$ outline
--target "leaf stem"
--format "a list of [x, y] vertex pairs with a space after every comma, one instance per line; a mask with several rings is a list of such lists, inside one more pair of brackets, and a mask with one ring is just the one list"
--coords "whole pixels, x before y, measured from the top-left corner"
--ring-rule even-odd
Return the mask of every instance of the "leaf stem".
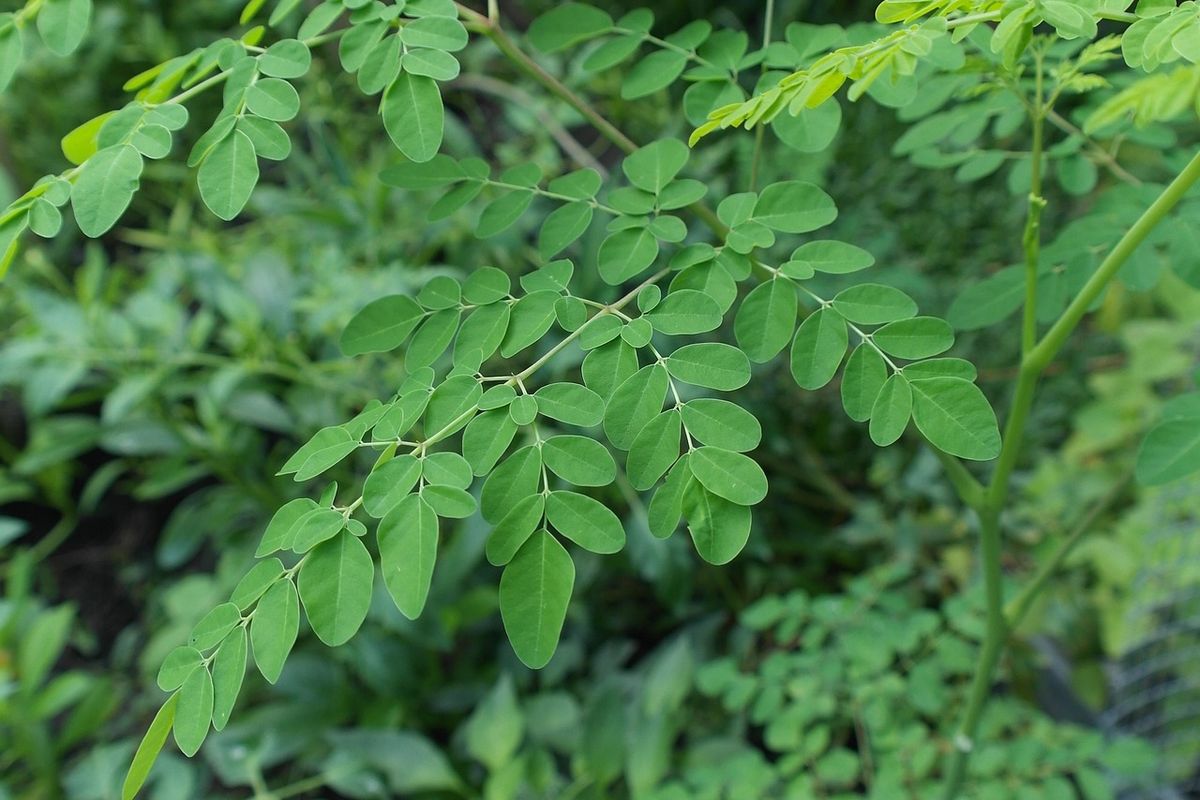
[[1026, 222], [1023, 237], [1025, 261], [1025, 294], [1022, 330], [1022, 355], [1026, 355], [1035, 346], [1037, 337], [1037, 291], [1040, 245], [1040, 219], [1047, 202], [1042, 196], [1042, 171], [1045, 109], [1044, 96], [1044, 57], [1040, 48], [1035, 51], [1035, 97], [1030, 109], [1032, 129], [1031, 166], [1031, 179]]

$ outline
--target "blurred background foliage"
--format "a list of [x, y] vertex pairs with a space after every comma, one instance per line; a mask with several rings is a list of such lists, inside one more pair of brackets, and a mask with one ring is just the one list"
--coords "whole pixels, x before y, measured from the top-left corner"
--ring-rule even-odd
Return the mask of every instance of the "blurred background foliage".
[[[759, 455], [773, 486], [747, 552], [724, 569], [699, 563], [683, 540], [651, 538], [633, 490], [609, 500], [625, 510], [631, 542], [619, 559], [582, 558], [565, 639], [554, 662], [537, 675], [521, 667], [504, 641], [482, 528], [468, 519], [447, 542], [425, 616], [410, 624], [381, 596], [360, 636], [334, 651], [305, 635], [278, 685], [249, 681], [237, 719], [192, 761], [164, 756], [150, 788], [155, 800], [209, 797], [751, 798], [925, 798], [931, 766], [949, 742], [948, 708], [964, 693], [980, 623], [971, 595], [973, 532], [928, 452], [906, 445], [878, 451], [841, 413], [836, 388], [807, 394], [769, 364], [741, 397], [769, 431]], [[293, 156], [269, 169], [246, 214], [229, 226], [200, 211], [193, 177], [177, 160], [154, 161], [123, 224], [98, 244], [69, 233], [29, 247], [0, 288], [0, 561], [0, 798], [111, 799], [158, 697], [152, 673], [203, 612], [229, 594], [271, 513], [300, 489], [273, 474], [297, 445], [397, 385], [402, 373], [385, 358], [343, 359], [335, 347], [342, 324], [369, 299], [490, 263], [514, 272], [525, 268], [531, 222], [485, 242], [473, 239], [470, 211], [427, 224], [424, 204], [382, 185], [377, 173], [397, 158], [370, 106], [330, 58], [307, 76]], [[1119, 487], [1091, 536], [1024, 623], [1005, 671], [1004, 698], [991, 706], [972, 784], [975, 798], [1111, 798], [1122, 781], [1136, 787], [1165, 768], [1145, 744], [1111, 735], [1131, 683], [1113, 677], [1149, 629], [1144, 570], [1175, 557], [1176, 538], [1151, 536], [1169, 524], [1194, 532], [1197, 487], [1149, 492], [1124, 483], [1136, 442], [1164, 398], [1194, 383], [1200, 350], [1200, 293], [1180, 277], [1198, 272], [1200, 253], [1180, 246], [1160, 253], [1175, 273], [1111, 292], [1089, 330], [1049, 380], [1020, 477], [1026, 501], [1010, 511], [1011, 573], [1025, 573], [1115, 480]], [[938, 314], [969, 284], [1017, 259], [1023, 203], [1018, 168], [968, 184], [892, 149], [906, 128], [894, 111], [866, 102], [843, 106], [845, 134], [821, 153], [799, 153], [767, 133], [764, 180], [817, 176], [843, 209], [834, 235], [875, 253], [879, 280], [900, 285]], [[62, 164], [57, 136], [121, 102], [125, 77], [228, 32], [243, 4], [104, 0], [85, 48], [71, 61], [34, 51], [0, 105], [0, 201]], [[485, 44], [467, 50], [464, 77], [448, 87], [447, 152], [509, 164], [532, 160], [552, 174], [576, 157], [612, 168], [616, 154]], [[755, 0], [676, 0], [653, 5], [664, 31], [700, 18], [761, 37], [763, 5]], [[707, 139], [692, 159], [716, 195], [746, 183], [754, 136]], [[606, 113], [635, 139], [689, 131], [677, 103], [604, 101]], [[1012, 376], [1013, 339], [994, 328], [964, 335], [961, 351], [981, 366], [984, 389], [1001, 394]], [[1137, 174], [1161, 178], [1193, 130], [1161, 126], [1136, 134], [1123, 152]], [[790, 20], [848, 23], [870, 19], [873, 2], [779, 0], [776, 33]], [[1115, 179], [1104, 175], [1054, 191], [1051, 221], [1059, 225], [1106, 201]], [[1183, 784], [1197, 773], [1196, 742], [1173, 753], [1168, 780]], [[552, 0], [503, 0], [505, 18], [520, 29]], [[617, 97], [607, 73], [584, 87], [594, 97]], [[342, 464], [342, 481], [362, 473], [365, 462]], [[573, 81], [570, 57], [546, 60]], [[638, 4], [602, 2], [615, 13]]]

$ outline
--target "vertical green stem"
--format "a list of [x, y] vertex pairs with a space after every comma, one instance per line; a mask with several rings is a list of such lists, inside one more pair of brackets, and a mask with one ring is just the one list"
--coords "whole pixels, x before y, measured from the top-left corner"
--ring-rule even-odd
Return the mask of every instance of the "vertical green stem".
[[[989, 694], [993, 675], [1009, 630], [1003, 607], [999, 518], [1008, 496], [1010, 477], [1016, 465], [1039, 376], [1064, 344], [1088, 310], [1122, 266], [1149, 234], [1200, 179], [1200, 154], [1197, 154], [1125, 234], [1047, 333], [1023, 358], [1004, 435], [1002, 449], [980, 510], [981, 551], [988, 604], [987, 630], [963, 719], [955, 736], [955, 749], [947, 775], [944, 798], [952, 800], [959, 797], [978, 724]], [[1031, 602], [1034, 595], [1022, 595], [1022, 603]], [[1038, 581], [1044, 586], [1047, 579]]]
[[1040, 241], [1040, 218], [1046, 202], [1042, 196], [1043, 135], [1045, 114], [1043, 57], [1040, 50], [1035, 53], [1035, 99], [1030, 111], [1032, 130], [1031, 165], [1031, 180], [1026, 223], [1023, 238], [1025, 261], [1025, 295], [1022, 331], [1022, 356], [1026, 355], [1036, 344], [1037, 332], [1037, 290]]
[[[755, 191], [757, 185], [760, 162], [766, 125], [756, 126], [753, 152], [751, 164], [751, 172], [749, 180], [749, 191]], [[762, 47], [765, 49], [771, 42], [774, 11], [774, 0], [766, 0]], [[763, 72], [767, 71], [764, 64]]]

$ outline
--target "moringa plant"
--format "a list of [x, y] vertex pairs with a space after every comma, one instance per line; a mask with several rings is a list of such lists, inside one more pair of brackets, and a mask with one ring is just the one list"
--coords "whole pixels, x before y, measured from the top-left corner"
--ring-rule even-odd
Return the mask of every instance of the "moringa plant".
[[[479, 514], [490, 527], [486, 556], [499, 571], [500, 613], [516, 656], [535, 670], [551, 661], [565, 620], [576, 572], [570, 548], [611, 555], [626, 543], [621, 519], [593, 491], [619, 480], [646, 496], [649, 531], [664, 539], [685, 526], [701, 559], [725, 565], [745, 547], [769, 481], [753, 457], [762, 427], [735, 399], [758, 366], [785, 355], [796, 384], [815, 391], [839, 378], [844, 410], [880, 448], [907, 439], [936, 453], [947, 478], [977, 520], [987, 624], [964, 708], [938, 784], [947, 799], [962, 796], [968, 760], [1006, 640], [1083, 532], [1070, 536], [1013, 597], [1006, 597], [1002, 574], [1003, 518], [1040, 377], [1115, 279], [1146, 289], [1168, 264], [1194, 282], [1193, 265], [1173, 260], [1196, 226], [1169, 216], [1200, 177], [1200, 155], [1182, 165], [1165, 189], [1149, 186], [1120, 163], [1121, 145], [1139, 136], [1128, 124], [1167, 121], [1194, 108], [1200, 89], [1200, 5], [1144, 0], [884, 0], [873, 24], [843, 28], [792, 23], [775, 39], [770, 0], [761, 40], [699, 20], [661, 36], [647, 8], [620, 17], [575, 1], [560, 4], [514, 38], [493, 0], [483, 12], [449, 0], [324, 0], [298, 22], [300, 0], [250, 0], [240, 21], [251, 29], [155, 66], [129, 80], [130, 104], [80, 125], [62, 140], [71, 168], [41, 180], [0, 215], [2, 269], [12, 265], [26, 231], [52, 238], [68, 203], [83, 234], [100, 237], [121, 218], [138, 188], [146, 160], [166, 158], [191, 121], [188, 100], [219, 90], [223, 105], [189, 149], [201, 199], [222, 220], [237, 218], [260, 179], [260, 160], [287, 159], [300, 98], [293, 82], [305, 76], [315, 52], [333, 58], [377, 104], [384, 129], [403, 157], [380, 180], [429, 201], [431, 221], [477, 207], [476, 237], [496, 237], [530, 213], [540, 217], [524, 275], [472, 264], [465, 280], [435, 276], [417, 294], [378, 297], [348, 321], [339, 343], [348, 358], [386, 352], [403, 361], [407, 377], [392, 395], [371, 401], [351, 421], [318, 431], [279, 471], [306, 485], [360, 450], [376, 456], [360, 487], [324, 486], [279, 508], [264, 533], [254, 563], [227, 602], [212, 609], [162, 665], [157, 684], [168, 696], [134, 757], [123, 795], [136, 795], [170, 732], [187, 756], [230, 720], [250, 657], [266, 680], [277, 681], [299, 632], [301, 609], [317, 637], [334, 647], [353, 637], [367, 614], [377, 571], [400, 613], [415, 619], [424, 609], [445, 522]], [[821, 236], [838, 212], [833, 198], [812, 182], [784, 180], [759, 186], [767, 130], [799, 154], [823, 150], [839, 131], [842, 91], [849, 102], [868, 96], [913, 123], [895, 151], [970, 183], [1004, 169], [1027, 210], [1025, 227], [1013, 240], [1021, 260], [968, 288], [943, 318], [920, 314], [913, 299], [895, 287], [857, 278], [875, 259], [858, 245]], [[625, 157], [607, 180], [588, 151], [563, 145], [581, 168], [550, 176], [528, 161], [495, 174], [486, 159], [445, 155], [443, 85], [457, 79], [472, 36], [487, 41]], [[667, 96], [683, 81], [681, 116], [695, 128], [690, 138], [636, 142], [569, 83], [612, 72], [622, 102]], [[956, 330], [998, 326], [1019, 312], [1020, 363], [1000, 427], [971, 362], [950, 355]], [[25, 28], [34, 21], [49, 48], [66, 53], [84, 36], [90, 2], [31, 0], [0, 23], [0, 83], [19, 71]], [[1146, 482], [1163, 482], [1200, 469], [1200, 406], [1192, 394], [1173, 402], [1142, 448], [1137, 469]], [[752, 130], [749, 181], [716, 198], [688, 167], [692, 150], [717, 131]], [[1104, 189], [1088, 215], [1067, 221], [1053, 206], [1052, 178], [1065, 195]], [[1052, 239], [1043, 219], [1065, 222]]]

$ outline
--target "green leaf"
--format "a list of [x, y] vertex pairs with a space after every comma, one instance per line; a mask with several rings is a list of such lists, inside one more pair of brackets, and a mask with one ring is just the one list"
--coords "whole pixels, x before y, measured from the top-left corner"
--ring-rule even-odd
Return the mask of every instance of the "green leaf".
[[156, 714], [139, 745], [134, 755], [122, 786], [122, 800], [134, 800], [147, 778], [173, 726], [180, 694], [173, 694], [163, 705]]
[[227, 221], [237, 216], [247, 203], [257, 183], [260, 173], [253, 143], [243, 131], [235, 130], [215, 146], [200, 166], [197, 176], [201, 197], [208, 208], [218, 217]]
[[632, 278], [638, 276], [654, 263], [659, 253], [659, 242], [647, 228], [632, 228], [611, 233], [601, 244], [597, 256], [597, 266], [603, 280], [611, 285], [619, 285]]
[[21, 26], [15, 24], [14, 15], [8, 12], [0, 13], [0, 92], [6, 89], [21, 64], [24, 54], [24, 46]]
[[476, 237], [483, 239], [497, 235], [512, 226], [524, 213], [529, 207], [534, 196], [532, 192], [522, 189], [507, 192], [491, 201], [482, 211], [475, 232]]
[[392, 459], [374, 469], [365, 481], [363, 489], [363, 507], [372, 517], [383, 518], [411, 492], [421, 474], [423, 464], [411, 455], [404, 455]]
[[663, 139], [644, 146], [630, 154], [622, 163], [622, 170], [633, 185], [647, 192], [658, 194], [672, 181], [687, 163], [690, 153], [686, 144], [676, 139]]
[[[458, 77], [461, 71], [461, 66], [457, 58], [446, 51], [426, 49], [411, 50], [402, 56], [402, 65], [404, 71], [412, 75], [428, 77], [438, 81], [449, 81]], [[368, 62], [359, 73], [360, 79], [370, 62], [368, 57]], [[389, 81], [395, 77], [393, 73], [389, 71], [388, 75]]]
[[875, 263], [874, 256], [865, 250], [843, 242], [832, 240], [820, 240], [806, 243], [795, 250], [784, 268], [785, 272], [803, 267], [813, 271], [831, 274], [846, 274], [856, 272], [869, 267]]
[[846, 319], [859, 324], [880, 324], [913, 317], [917, 312], [916, 303], [905, 293], [895, 288], [878, 284], [863, 284], [850, 287], [838, 293], [832, 301], [832, 307]]
[[751, 513], [749, 507], [732, 503], [706, 489], [698, 480], [689, 480], [682, 496], [682, 511], [687, 520], [689, 531], [698, 554], [707, 562], [716, 565], [722, 565], [730, 562], [738, 555], [748, 542], [751, 525]]
[[507, 332], [511, 317], [511, 307], [504, 303], [494, 303], [476, 308], [464, 321], [455, 340], [454, 355], [456, 365], [462, 363], [473, 352], [479, 360], [486, 361], [493, 356], [500, 346]]
[[495, 566], [502, 566], [508, 563], [541, 523], [545, 507], [546, 495], [539, 493], [529, 495], [517, 502], [492, 530], [486, 542], [485, 551], [488, 561]]
[[461, 318], [461, 311], [456, 307], [435, 312], [426, 319], [413, 336], [406, 353], [406, 365], [410, 370], [431, 365], [444, 353], [457, 332]]
[[580, 237], [588, 229], [593, 217], [593, 207], [588, 203], [581, 200], [563, 205], [547, 216], [540, 230], [538, 240], [538, 251], [543, 258], [552, 258]]
[[82, 165], [71, 194], [72, 208], [79, 228], [87, 236], [95, 238], [109, 230], [126, 210], [138, 188], [143, 165], [142, 155], [131, 145], [119, 144], [98, 151]]
[[977, 370], [970, 362], [956, 358], [935, 358], [906, 365], [902, 370], [905, 376], [910, 380], [932, 377], [957, 377], [973, 382], [977, 376]]
[[901, 438], [911, 416], [913, 400], [912, 393], [908, 380], [903, 374], [894, 374], [886, 380], [876, 398], [870, 413], [869, 433], [873, 441], [882, 448], [888, 446]]
[[295, 528], [291, 549], [300, 555], [307, 552], [317, 545], [335, 536], [345, 525], [346, 519], [341, 512], [330, 508], [318, 508], [310, 512], [298, 521]]
[[616, 478], [616, 463], [607, 449], [594, 439], [572, 435], [557, 435], [546, 439], [542, 446], [543, 461], [552, 472], [564, 480], [578, 486], [606, 486]]
[[714, 494], [736, 504], [748, 506], [756, 504], [765, 498], [768, 489], [766, 476], [756, 462], [740, 453], [711, 446], [703, 446], [691, 451], [688, 465], [696, 479], [707, 489]]
[[229, 634], [222, 644], [213, 662], [212, 677], [214, 693], [213, 716], [213, 728], [218, 731], [223, 730], [230, 718], [245, 675], [247, 659], [247, 635], [245, 627], [239, 627]]
[[872, 334], [872, 339], [878, 347], [890, 355], [911, 360], [922, 359], [937, 355], [952, 347], [954, 343], [954, 333], [949, 324], [943, 320], [928, 316], [896, 321], [883, 326]]
[[311, 64], [311, 53], [307, 45], [296, 39], [284, 39], [273, 44], [263, 53], [258, 56], [259, 71], [268, 76], [287, 79], [300, 77], [306, 74]]
[[625, 533], [617, 516], [599, 501], [585, 495], [569, 491], [554, 491], [548, 496], [546, 504], [546, 517], [556, 530], [584, 549], [600, 554], [610, 554], [618, 552], [625, 546]]
[[308, 498], [297, 498], [285, 504], [274, 514], [265, 532], [255, 555], [261, 557], [280, 550], [291, 549], [296, 534], [299, 521], [310, 512], [318, 508], [318, 504]]
[[618, 386], [607, 403], [604, 419], [604, 431], [612, 444], [622, 450], [628, 450], [643, 427], [661, 412], [669, 384], [668, 372], [659, 364], [652, 364], [640, 369]]
[[670, 335], [688, 335], [708, 332], [720, 327], [722, 320], [722, 310], [716, 301], [702, 292], [691, 289], [680, 289], [671, 292], [645, 317], [657, 331]]
[[468, 44], [468, 34], [466, 29], [457, 19], [437, 16], [428, 16], [408, 22], [401, 30], [401, 35], [406, 48], [426, 48], [450, 52], [462, 50]]
[[1186, 476], [1200, 469], [1200, 394], [1182, 395], [1166, 405], [1160, 423], [1152, 428], [1142, 443], [1137, 456], [1136, 473], [1139, 481], [1146, 485], [1162, 485]]
[[537, 400], [539, 412], [544, 416], [565, 423], [582, 427], [592, 427], [601, 423], [604, 415], [604, 401], [596, 392], [582, 385], [566, 382], [546, 384], [533, 394]]
[[[636, 350], [621, 339], [604, 345], [588, 353], [581, 366], [581, 372], [587, 387], [606, 400], [618, 386], [637, 371], [639, 364]], [[607, 315], [600, 318], [601, 321], [612, 319], [619, 331], [620, 321]]]
[[802, 108], [798, 114], [782, 113], [774, 119], [770, 127], [773, 132], [788, 146], [802, 153], [814, 153], [822, 151], [831, 144], [836, 136], [842, 120], [841, 105], [833, 98], [814, 108]]
[[245, 103], [248, 110], [261, 117], [278, 122], [290, 121], [298, 114], [300, 107], [300, 100], [296, 89], [287, 81], [277, 78], [263, 78], [254, 83], [246, 90]]
[[176, 744], [184, 755], [191, 757], [199, 750], [208, 733], [212, 716], [214, 698], [213, 682], [208, 669], [203, 667], [193, 671], [179, 690], [173, 730]]
[[335, 465], [357, 448], [357, 442], [343, 427], [329, 427], [321, 430], [284, 465], [279, 474], [295, 473], [294, 480], [300, 482], [308, 480], [320, 474]]
[[466, 302], [480, 305], [498, 302], [508, 296], [511, 288], [511, 282], [507, 274], [494, 267], [482, 267], [472, 272], [465, 281], [462, 288], [463, 298]]
[[341, 335], [340, 344], [343, 354], [350, 356], [376, 352], [387, 352], [401, 345], [425, 316], [425, 312], [410, 298], [402, 295], [391, 295], [372, 301], [353, 316]]
[[750, 379], [750, 363], [745, 353], [734, 347], [720, 343], [695, 343], [679, 348], [664, 360], [671, 376], [686, 383], [722, 391], [733, 391], [746, 385]]
[[761, 426], [756, 418], [749, 412], [729, 401], [713, 398], [698, 398], [686, 402], [681, 409], [683, 421], [690, 435], [704, 444], [739, 452], [748, 452], [755, 449], [761, 441]]
[[575, 2], [564, 2], [556, 5], [548, 12], [535, 19], [528, 29], [527, 36], [531, 44], [540, 51], [548, 54], [563, 50], [607, 32], [613, 28], [612, 18], [605, 12], [592, 6]]
[[735, 335], [739, 346], [752, 362], [763, 363], [772, 359], [788, 345], [795, 330], [798, 311], [798, 302], [795, 285], [785, 278], [775, 278], [759, 285], [748, 294], [739, 309], [735, 319]]
[[444, 125], [444, 110], [438, 86], [433, 79], [403, 72], [393, 81], [384, 94], [380, 108], [386, 130], [393, 142], [404, 155], [412, 161], [421, 162], [430, 160], [436, 155], [442, 141]]
[[540, 669], [550, 661], [557, 647], [574, 583], [575, 569], [569, 554], [551, 534], [543, 530], [535, 533], [525, 542], [511, 562], [505, 568], [499, 584], [499, 599], [502, 618], [509, 639], [518, 658], [531, 669]]
[[230, 601], [242, 611], [246, 611], [283, 575], [284, 569], [283, 565], [278, 558], [268, 558], [256, 563], [239, 582], [231, 594]]
[[92, 0], [47, 0], [37, 15], [37, 25], [40, 36], [48, 49], [60, 56], [66, 56], [75, 51], [86, 35], [92, 13]]
[[483, 517], [487, 521], [496, 524], [522, 499], [537, 492], [541, 477], [542, 463], [541, 450], [532, 444], [517, 450], [494, 469], [485, 481], [482, 488], [480, 505]]
[[935, 446], [947, 453], [969, 460], [991, 460], [1000, 453], [1001, 440], [994, 411], [978, 387], [966, 380], [950, 377], [938, 377], [910, 381], [913, 397], [913, 416], [919, 430]]
[[695, 482], [688, 465], [689, 455], [684, 454], [670, 471], [664, 484], [655, 492], [647, 509], [647, 524], [651, 534], [657, 538], [664, 539], [670, 537], [678, 527], [679, 522], [683, 515], [683, 506], [685, 491]]
[[806, 318], [798, 330], [791, 349], [790, 366], [793, 377], [801, 388], [813, 390], [823, 387], [834, 377], [848, 346], [848, 332], [844, 317], [833, 310], [824, 306]]
[[506, 408], [500, 408], [477, 415], [467, 427], [464, 433], [462, 452], [469, 463], [475, 475], [480, 476], [488, 474], [511, 444], [518, 428]]
[[666, 88], [682, 74], [687, 65], [687, 53], [671, 50], [656, 50], [641, 60], [626, 74], [621, 86], [621, 98], [629, 100], [644, 97]]
[[753, 211], [753, 219], [773, 230], [789, 233], [803, 233], [818, 229], [833, 222], [837, 216], [837, 210], [832, 198], [817, 186], [802, 181], [788, 181], [769, 185], [759, 195]]
[[644, 425], [631, 444], [626, 467], [627, 477], [635, 490], [644, 491], [649, 489], [667, 472], [680, 456], [680, 442], [682, 431], [682, 420], [679, 410], [672, 409], [656, 416]]
[[360, 539], [347, 531], [343, 531], [334, 538], [319, 545], [311, 551], [299, 574], [299, 594], [311, 626], [319, 638], [328, 646], [338, 646], [349, 640], [358, 630], [365, 618], [370, 602], [374, 573], [374, 567], [371, 557]]
[[425, 414], [425, 427], [428, 434], [450, 435], [465, 426], [472, 417], [482, 395], [482, 386], [473, 375], [457, 375], [448, 379], [435, 389], [430, 398]]
[[160, 667], [156, 679], [157, 686], [164, 691], [170, 692], [180, 688], [194, 670], [201, 667], [204, 656], [196, 648], [188, 646], [180, 646], [170, 651]]
[[474, 497], [464, 489], [456, 486], [439, 484], [426, 486], [421, 489], [420, 494], [421, 499], [429, 505], [438, 516], [445, 518], [460, 519], [472, 516], [476, 509], [476, 503]]
[[869, 419], [874, 403], [888, 375], [888, 369], [883, 359], [876, 350], [867, 343], [862, 343], [854, 350], [846, 364], [841, 389], [841, 395], [844, 407], [848, 416], [859, 423]]
[[513, 306], [508, 330], [501, 346], [501, 353], [505, 358], [510, 357], [539, 341], [555, 322], [555, 305], [559, 297], [557, 292], [549, 290], [534, 291], [522, 298]]
[[278, 680], [285, 662], [297, 638], [299, 625], [299, 602], [295, 586], [288, 578], [275, 583], [258, 603], [250, 627], [250, 635], [255, 661], [261, 674], [272, 685]]
[[422, 612], [427, 600], [437, 556], [439, 534], [437, 516], [428, 502], [416, 495], [409, 495], [380, 522], [377, 534], [382, 572], [385, 585], [397, 607], [408, 619], [416, 619]]
[[228, 602], [219, 605], [210, 610], [192, 629], [188, 642], [189, 646], [201, 651], [211, 649], [221, 642], [229, 632], [241, 622], [241, 612], [235, 604]]

